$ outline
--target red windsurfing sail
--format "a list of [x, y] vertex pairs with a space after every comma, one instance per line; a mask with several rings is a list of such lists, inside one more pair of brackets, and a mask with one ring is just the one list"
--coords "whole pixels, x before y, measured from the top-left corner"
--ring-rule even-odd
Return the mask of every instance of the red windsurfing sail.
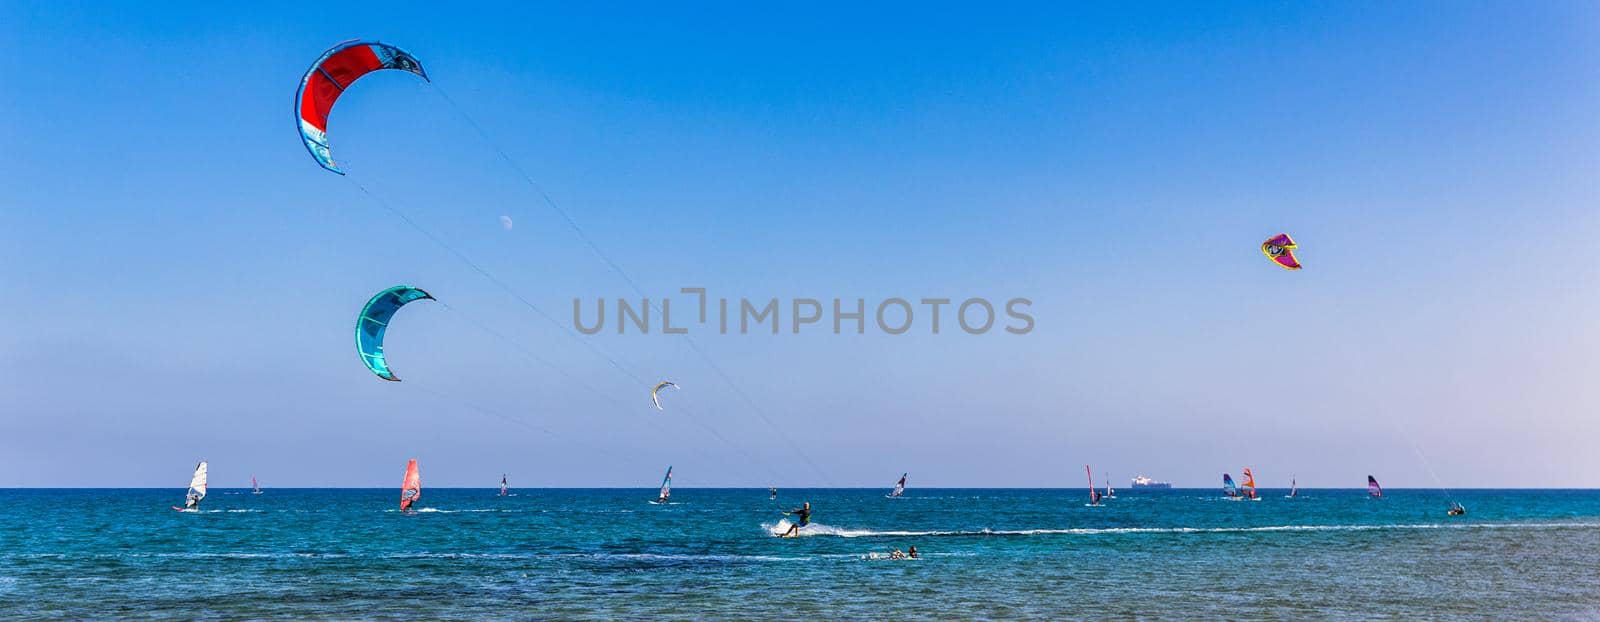
[[1244, 468], [1243, 473], [1245, 480], [1242, 486], [1244, 489], [1244, 495], [1250, 499], [1257, 499], [1256, 486], [1252, 473], [1249, 468]]
[[421, 495], [420, 476], [416, 459], [409, 459], [402, 488], [400, 504], [400, 511], [409, 511]]
[[1091, 505], [1098, 505], [1101, 497], [1100, 493], [1094, 487], [1092, 476], [1092, 472], [1089, 465], [1085, 465], [1086, 475], [1087, 476], [1091, 501]]

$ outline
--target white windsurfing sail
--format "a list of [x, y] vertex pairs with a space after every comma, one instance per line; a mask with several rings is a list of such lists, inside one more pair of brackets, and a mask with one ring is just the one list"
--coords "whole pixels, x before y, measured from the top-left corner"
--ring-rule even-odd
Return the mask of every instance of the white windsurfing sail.
[[660, 488], [659, 495], [657, 502], [663, 503], [669, 500], [671, 492], [672, 467], [669, 465]]
[[1297, 487], [1297, 480], [1292, 477], [1291, 485], [1291, 489], [1288, 495], [1289, 498], [1295, 498], [1298, 496]]
[[508, 487], [507, 476], [503, 473], [502, 480], [499, 491], [499, 496], [508, 496]]
[[201, 500], [206, 496], [208, 487], [207, 480], [207, 472], [208, 466], [206, 461], [199, 461], [191, 479], [186, 497], [185, 509], [198, 509]]
[[889, 495], [889, 497], [901, 497], [904, 493], [908, 473], [903, 473], [901, 478], [898, 481]]

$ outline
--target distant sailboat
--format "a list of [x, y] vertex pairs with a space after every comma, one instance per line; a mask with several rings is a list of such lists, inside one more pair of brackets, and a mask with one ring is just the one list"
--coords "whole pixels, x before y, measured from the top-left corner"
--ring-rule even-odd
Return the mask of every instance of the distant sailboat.
[[408, 462], [403, 482], [400, 503], [400, 511], [406, 513], [412, 512], [416, 501], [420, 499], [421, 493], [420, 477], [417, 460], [411, 458]]
[[1292, 477], [1291, 485], [1291, 489], [1289, 493], [1286, 497], [1292, 499], [1298, 497], [1297, 486], [1297, 480]]
[[201, 500], [206, 496], [208, 488], [207, 478], [208, 466], [206, 461], [200, 461], [193, 474], [186, 495], [185, 503], [183, 508], [173, 507], [174, 510], [190, 512], [198, 512]]
[[907, 473], [903, 473], [891, 492], [886, 496], [889, 498], [897, 498], [902, 497], [904, 493], [908, 474]]
[[1370, 498], [1382, 498], [1384, 495], [1381, 487], [1377, 481], [1373, 476], [1369, 475], [1367, 479], [1368, 481], [1368, 493]]
[[1112, 478], [1108, 475], [1106, 478], [1106, 490], [1104, 496], [1106, 498], [1116, 498], [1115, 492], [1112, 486], [1111, 482]]
[[502, 497], [509, 496], [507, 477], [505, 474], [503, 474], [498, 495]]
[[672, 467], [669, 465], [660, 488], [658, 499], [651, 502], [657, 504], [665, 504], [669, 502], [671, 490]]
[[1092, 476], [1092, 472], [1089, 465], [1086, 465], [1085, 468], [1088, 481], [1090, 497], [1090, 506], [1100, 506], [1101, 495], [1094, 487]]
[[1223, 492], [1230, 500], [1239, 500], [1243, 499], [1229, 473], [1224, 473], [1223, 478]]
[[1247, 499], [1254, 501], [1259, 499], [1257, 495], [1256, 488], [1252, 472], [1249, 468], [1243, 468], [1243, 474], [1246, 480], [1243, 485], [1242, 496]]
[[252, 494], [259, 495], [264, 493], [259, 487], [255, 476], [252, 476]]

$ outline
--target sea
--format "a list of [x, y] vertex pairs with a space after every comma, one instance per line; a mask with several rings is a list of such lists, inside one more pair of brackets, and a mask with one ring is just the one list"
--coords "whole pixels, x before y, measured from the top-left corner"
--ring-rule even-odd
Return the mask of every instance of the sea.
[[[1450, 492], [1469, 514], [1450, 518], [1443, 491], [1393, 490], [1375, 500], [1361, 490], [1262, 491], [1260, 501], [1228, 501], [1216, 490], [1125, 490], [1093, 508], [1082, 489], [909, 489], [903, 498], [886, 498], [884, 489], [782, 489], [774, 501], [765, 489], [678, 489], [668, 505], [651, 505], [655, 489], [521, 489], [501, 498], [494, 489], [425, 489], [417, 514], [400, 513], [397, 490], [323, 489], [211, 490], [198, 513], [180, 513], [182, 489], [0, 489], [0, 619], [531, 619], [772, 620], [895, 619], [1600, 619], [1600, 490], [1474, 490]], [[781, 512], [810, 501], [813, 523], [794, 538], [773, 537]], [[914, 546], [920, 559], [890, 559], [892, 551]]]

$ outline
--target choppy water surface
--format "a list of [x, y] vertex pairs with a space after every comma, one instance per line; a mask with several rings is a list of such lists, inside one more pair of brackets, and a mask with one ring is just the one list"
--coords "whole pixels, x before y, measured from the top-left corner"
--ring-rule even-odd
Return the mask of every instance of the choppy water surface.
[[[1600, 491], [1474, 491], [1455, 494], [1471, 511], [1466, 517], [1446, 518], [1441, 494], [1400, 490], [1373, 501], [1361, 491], [1308, 490], [1296, 501], [1266, 490], [1262, 502], [1228, 502], [1209, 489], [1121, 493], [1101, 508], [1087, 507], [1081, 490], [910, 490], [903, 499], [885, 499], [881, 490], [784, 490], [776, 503], [762, 490], [675, 490], [673, 505], [650, 505], [654, 490], [523, 490], [501, 499], [491, 490], [427, 490], [421, 514], [396, 513], [396, 490], [269, 490], [262, 495], [213, 488], [201, 514], [173, 513], [182, 490], [0, 490], [0, 617], [425, 618], [835, 618], [1299, 618], [1440, 617], [1600, 618]], [[767, 533], [784, 509], [811, 500], [816, 524], [805, 537], [778, 540]], [[863, 557], [915, 544], [924, 557], [917, 561], [870, 560]]]

